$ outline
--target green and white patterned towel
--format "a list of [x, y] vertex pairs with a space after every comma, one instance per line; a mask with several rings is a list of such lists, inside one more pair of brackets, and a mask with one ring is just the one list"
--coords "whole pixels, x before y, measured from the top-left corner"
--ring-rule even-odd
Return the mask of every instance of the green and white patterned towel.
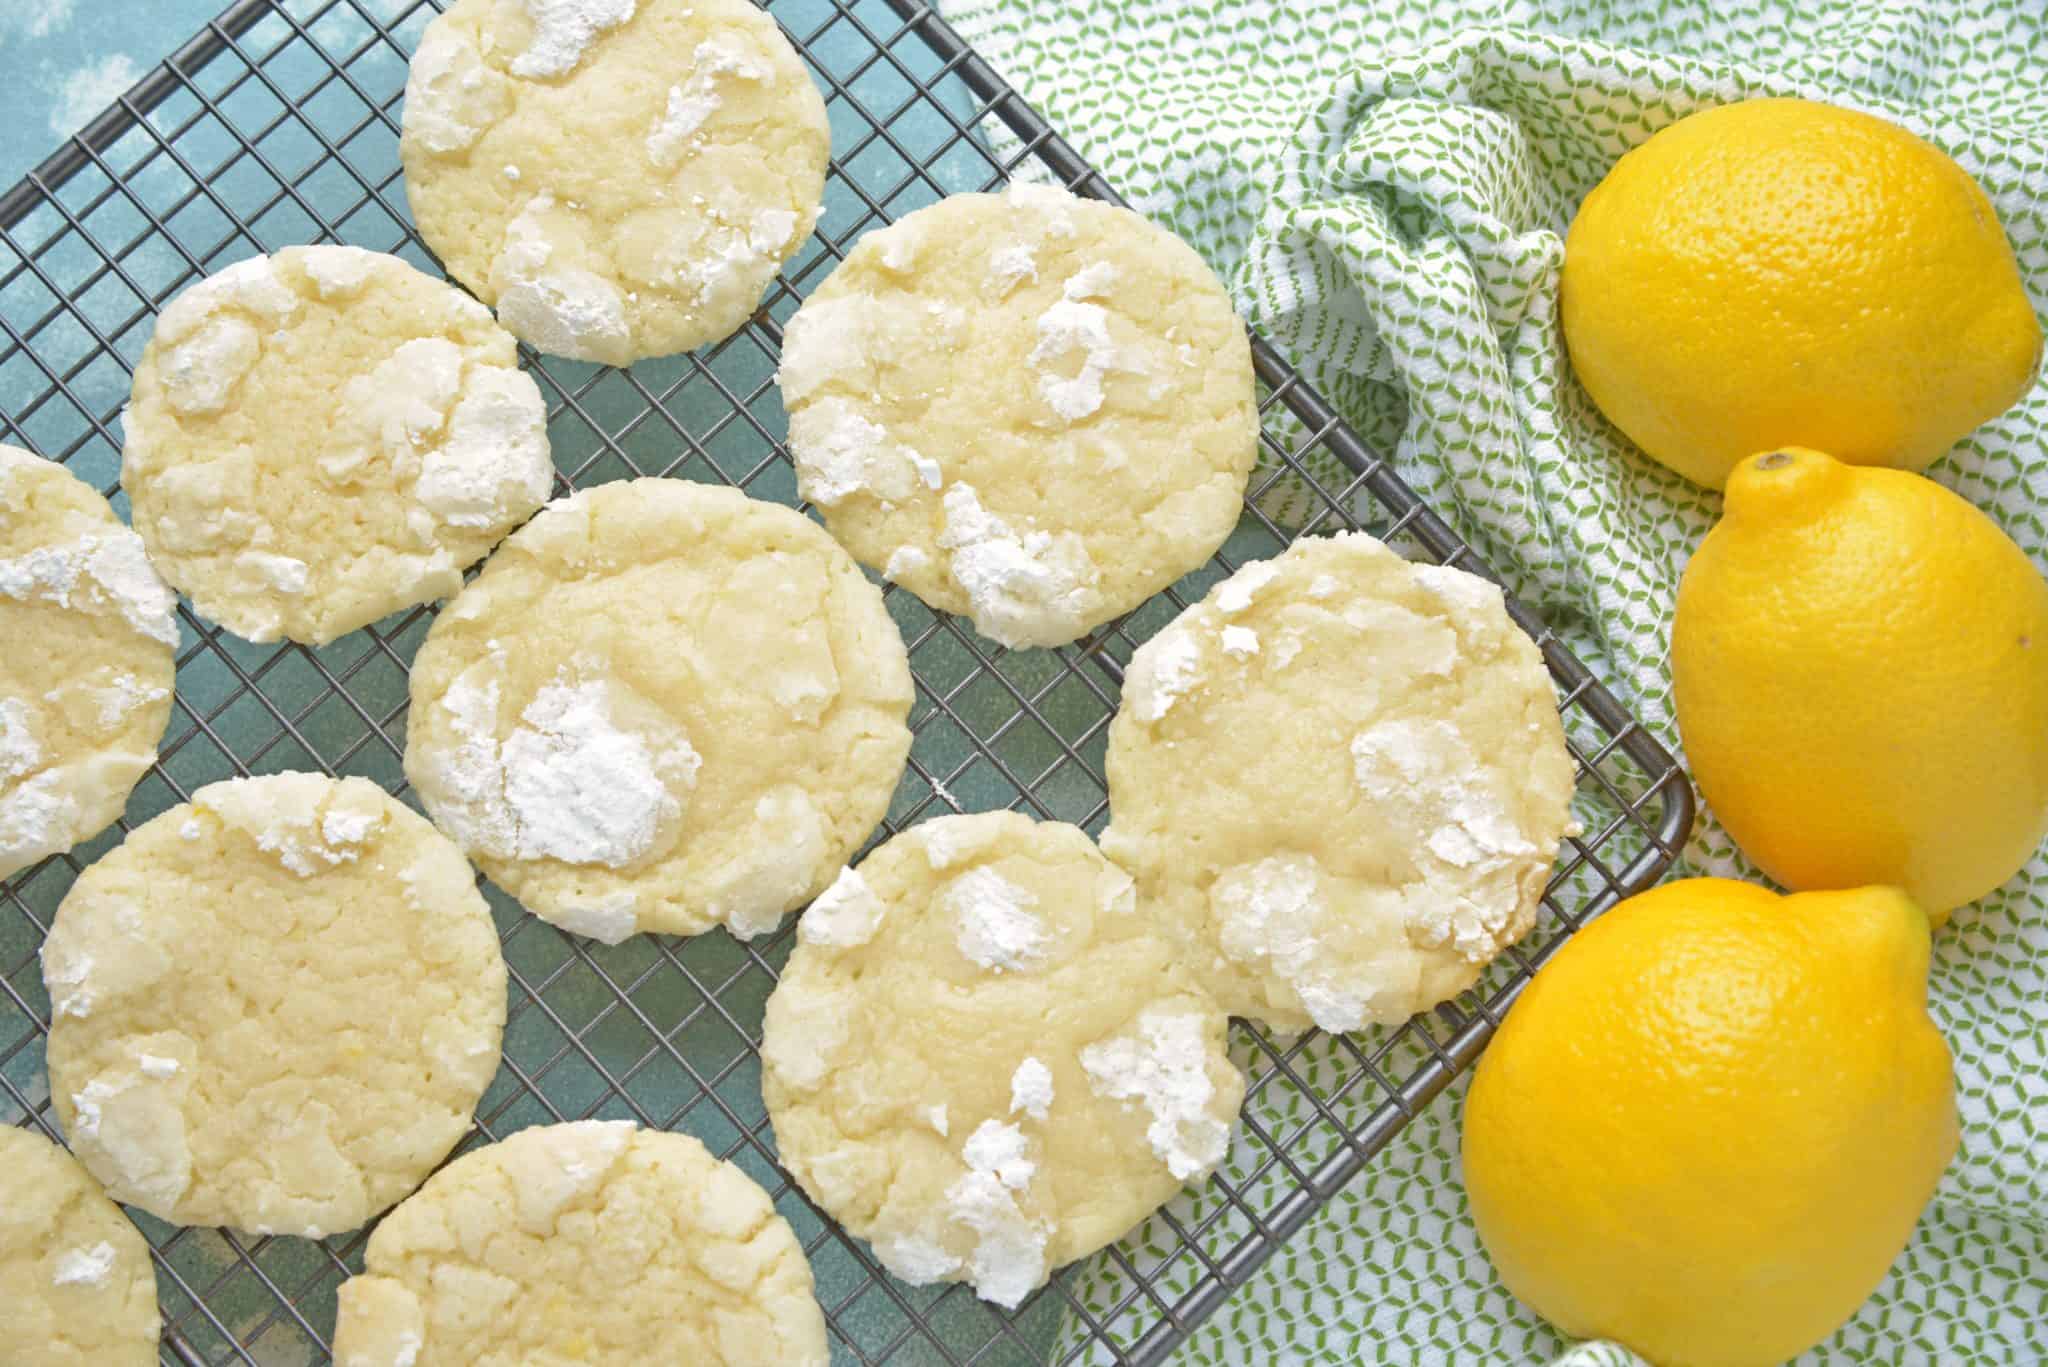
[[[1793, 93], [1869, 109], [1931, 138], [1973, 171], [1996, 202], [2038, 310], [2048, 299], [2048, 21], [2040, 0], [1859, 0], [1804, 4], [1554, 0], [951, 0], [957, 24], [1139, 207], [1195, 243], [1230, 281], [1242, 308], [1573, 645], [1675, 749], [1665, 648], [1678, 572], [1716, 515], [1718, 501], [1646, 461], [1603, 421], [1570, 375], [1554, 307], [1564, 231], [1576, 204], [1622, 152], [1693, 109], [1750, 96]], [[2048, 863], [2040, 856], [2003, 891], [1957, 914], [1935, 945], [1934, 1012], [1956, 1055], [1963, 1145], [1907, 1251], [1861, 1314], [1806, 1359], [1814, 1363], [2036, 1362], [2048, 1349]], [[1456, 1157], [1462, 1086], [1432, 1107], [1195, 1336], [1187, 1363], [1529, 1362], [1571, 1347], [1509, 1295], [1492, 1274], [1466, 1211]], [[2022, 404], [1968, 439], [1930, 473], [1990, 512], [2041, 564], [2048, 548], [2048, 394], [2039, 384]], [[1686, 870], [1755, 877], [1709, 818], [1689, 852]], [[1570, 1358], [1585, 1367], [1631, 1360], [1612, 1348], [1582, 1345]]]

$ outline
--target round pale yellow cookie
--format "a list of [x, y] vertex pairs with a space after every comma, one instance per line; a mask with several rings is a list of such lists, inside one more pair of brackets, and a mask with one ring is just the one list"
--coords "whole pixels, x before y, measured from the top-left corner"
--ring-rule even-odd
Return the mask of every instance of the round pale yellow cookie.
[[498, 1067], [507, 978], [490, 914], [460, 853], [423, 819], [365, 779], [288, 774], [215, 783], [142, 827], [82, 875], [61, 904], [41, 955], [53, 1016], [47, 1051], [51, 1097], [76, 1155], [115, 1198], [177, 1223], [316, 1237], [357, 1227], [413, 1189], [469, 1129], [473, 1108]]
[[516, 343], [474, 299], [393, 257], [344, 246], [311, 246], [240, 262], [185, 290], [164, 309], [134, 374], [132, 402], [124, 414], [123, 480], [137, 528], [166, 579], [190, 597], [197, 611], [250, 640], [324, 642], [402, 608], [446, 597], [460, 587], [462, 572], [545, 501], [553, 478], [542, 399], [534, 381], [517, 368]]
[[1206, 1177], [1225, 1155], [1245, 1084], [1226, 1054], [1226, 1017], [1178, 966], [1174, 949], [1135, 908], [1132, 883], [1079, 828], [1002, 813], [938, 818], [893, 839], [833, 884], [801, 917], [796, 947], [765, 1010], [762, 1088], [783, 1161], [817, 1203], [871, 1245], [884, 1266], [906, 1282], [967, 1281], [981, 1297], [1014, 1309], [1058, 1267], [1118, 1239], [1186, 1183]]
[[1257, 411], [1248, 338], [1219, 280], [1187, 245], [1134, 213], [1049, 188], [1016, 184], [1003, 194], [955, 195], [865, 237], [789, 321], [779, 373], [801, 489], [853, 555], [940, 610], [967, 615], [982, 634], [1010, 647], [1060, 645], [1129, 610], [1207, 560], [1235, 526], [1257, 449]]
[[574, 1363], [597, 1367], [685, 1364], [699, 1367], [825, 1367], [830, 1355], [810, 1269], [794, 1233], [756, 1181], [690, 1136], [637, 1129], [632, 1121], [584, 1121], [528, 1129], [460, 1156], [384, 1219], [368, 1241], [363, 1272], [340, 1287], [334, 1353], [337, 1367], [514, 1367]]
[[149, 564], [140, 539], [117, 519], [106, 500], [60, 465], [13, 447], [0, 446], [0, 878], [72, 846], [118, 818], [133, 787], [152, 764], [169, 718], [178, 630], [174, 597]]
[[407, 191], [421, 234], [457, 278], [497, 309], [500, 322], [542, 352], [616, 365], [684, 350], [726, 337], [747, 321], [785, 260], [807, 239], [819, 214], [830, 140], [824, 101], [778, 25], [748, 0], [458, 0], [423, 33], [406, 85], [401, 146]]
[[1141, 903], [1181, 941], [1188, 960], [1228, 1011], [1286, 1030], [1346, 1031], [1403, 1020], [1468, 988], [1491, 958], [1530, 929], [1569, 816], [1574, 779], [1552, 684], [1535, 643], [1509, 618], [1499, 588], [1462, 571], [1408, 563], [1367, 534], [1300, 540], [1276, 558], [1243, 566], [1134, 654], [1107, 746], [1111, 820], [1102, 848], [1135, 877]]
[[69, 1154], [36, 1134], [20, 1128], [0, 1127], [0, 1360], [12, 1367], [151, 1367], [158, 1362], [160, 1319], [149, 1247], [140, 1233]]
[[646, 479], [598, 486], [551, 505], [509, 541], [434, 624], [412, 670], [405, 770], [434, 819], [498, 883], [539, 917], [610, 944], [640, 931], [693, 935], [721, 924], [741, 938], [762, 934], [824, 887], [884, 815], [908, 754], [912, 687], [905, 648], [877, 590], [824, 531], [792, 510], [701, 483]]

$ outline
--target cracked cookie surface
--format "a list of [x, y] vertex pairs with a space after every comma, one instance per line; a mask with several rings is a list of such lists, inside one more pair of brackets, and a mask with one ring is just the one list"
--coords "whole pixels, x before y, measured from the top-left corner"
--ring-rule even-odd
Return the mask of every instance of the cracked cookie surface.
[[459, 851], [424, 819], [366, 780], [284, 774], [216, 783], [136, 829], [123, 844], [87, 869], [62, 901], [41, 954], [53, 1013], [47, 1053], [52, 1100], [75, 1154], [114, 1197], [176, 1223], [315, 1237], [357, 1227], [413, 1189], [469, 1129], [474, 1106], [498, 1068], [507, 976], [491, 916]]
[[474, 299], [390, 256], [342, 246], [310, 246], [239, 262], [185, 290], [163, 310], [135, 373], [131, 403], [124, 414], [123, 481], [138, 530], [163, 576], [191, 598], [196, 611], [253, 641], [325, 642], [405, 607], [446, 597], [460, 588], [463, 572], [546, 500], [553, 479], [543, 402], [535, 381], [518, 369], [515, 342]]
[[0, 1126], [0, 1346], [10, 1367], [154, 1367], [161, 1326], [149, 1248], [143, 1237], [70, 1154], [33, 1132]]
[[401, 144], [408, 196], [422, 235], [454, 275], [494, 308], [503, 324], [541, 352], [616, 365], [691, 349], [731, 334], [752, 314], [782, 263], [807, 240], [820, 211], [830, 138], [823, 98], [776, 22], [747, 0], [459, 0], [427, 26], [409, 67]]
[[1466, 989], [1498, 951], [1528, 932], [1570, 817], [1574, 780], [1553, 686], [1537, 646], [1508, 616], [1499, 587], [1462, 571], [1410, 563], [1365, 533], [1300, 539], [1276, 558], [1245, 565], [1137, 650], [1128, 668], [1106, 755], [1112, 819], [1102, 849], [1135, 877], [1141, 901], [1183, 945], [1203, 981], [1229, 1011], [1281, 1029], [1346, 1031], [1402, 1021]]
[[631, 1122], [588, 1120], [525, 1130], [460, 1156], [384, 1219], [367, 1243], [363, 1272], [340, 1286], [334, 1350], [337, 1367], [512, 1367], [569, 1362], [616, 1367], [666, 1363], [721, 1367], [825, 1367], [830, 1354], [810, 1270], [795, 1236], [757, 1183], [686, 1135], [640, 1130]]
[[639, 931], [692, 935], [722, 924], [743, 939], [765, 932], [823, 888], [884, 815], [908, 755], [912, 686], [905, 647], [878, 591], [823, 530], [791, 509], [684, 479], [646, 479], [601, 485], [552, 504], [507, 543], [436, 621], [413, 665], [405, 767], [429, 812], [494, 881], [542, 919], [611, 944]]
[[60, 465], [14, 447], [0, 446], [0, 642], [34, 642], [34, 649], [0, 648], [0, 878], [73, 846], [119, 818], [133, 788], [154, 761], [171, 712], [175, 648], [179, 640], [174, 596], [149, 563], [140, 538], [118, 520], [104, 498]]
[[1132, 212], [1051, 188], [1017, 183], [1001, 194], [956, 194], [865, 236], [788, 322], [779, 373], [801, 489], [856, 558], [938, 609], [970, 617], [979, 632], [1009, 647], [1060, 645], [1131, 609], [1205, 561], [1238, 523], [1259, 429], [1248, 336], [1219, 280], [1187, 244]]
[[1075, 827], [999, 812], [926, 821], [881, 846], [816, 900], [798, 922], [798, 944], [766, 1006], [762, 1088], [783, 1160], [816, 1202], [872, 1246], [886, 1268], [907, 1282], [968, 1281], [983, 1298], [1014, 1308], [1056, 1268], [1119, 1238], [1187, 1182], [1204, 1178], [1224, 1156], [1245, 1083], [1225, 1052], [1226, 1017], [1176, 964], [1173, 948], [1134, 907], [1132, 883]]

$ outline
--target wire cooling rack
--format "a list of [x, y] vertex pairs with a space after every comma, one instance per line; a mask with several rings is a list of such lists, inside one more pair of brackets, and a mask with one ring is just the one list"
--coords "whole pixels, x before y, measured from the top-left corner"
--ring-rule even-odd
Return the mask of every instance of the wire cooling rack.
[[[1691, 827], [1691, 791], [1670, 757], [1539, 623], [1517, 610], [1554, 672], [1579, 773], [1581, 836], [1568, 842], [1537, 930], [1469, 994], [1394, 1031], [1284, 1041], [1238, 1025], [1233, 1049], [1253, 1081], [1226, 1169], [1094, 1261], [1067, 1271], [1014, 1314], [982, 1304], [964, 1289], [903, 1287], [807, 1202], [780, 1168], [759, 1095], [756, 1049], [763, 1003], [792, 940], [638, 939], [610, 948], [560, 934], [488, 888], [512, 975], [505, 1062], [480, 1107], [471, 1145], [541, 1122], [602, 1114], [692, 1133], [763, 1181], [806, 1245], [830, 1322], [835, 1363], [1157, 1363], [1475, 1057], [1532, 969], [1580, 922], [1657, 878]], [[396, 143], [405, 64], [435, 0], [241, 0], [0, 200], [0, 438], [60, 460], [126, 507], [118, 491], [119, 413], [156, 309], [197, 277], [256, 252], [327, 239], [396, 252], [435, 272], [405, 210]], [[836, 153], [819, 230], [749, 327], [717, 347], [620, 371], [527, 356], [548, 400], [561, 489], [646, 473], [732, 483], [763, 499], [797, 502], [773, 372], [782, 322], [863, 232], [943, 196], [1033, 174], [1112, 201], [1115, 192], [929, 9], [913, 0], [775, 0], [768, 7], [806, 54], [828, 97]], [[1302, 534], [1363, 526], [1417, 558], [1486, 568], [1266, 345], [1254, 343], [1265, 417], [1263, 459], [1240, 526], [1215, 562], [1125, 620], [1063, 650], [1007, 653], [899, 591], [887, 595], [918, 678], [912, 758], [885, 825], [890, 833], [940, 811], [1014, 808], [1100, 830], [1107, 816], [1103, 755], [1123, 660], [1217, 576]], [[400, 792], [407, 668], [432, 615], [416, 609], [317, 649], [244, 643], [183, 611], [175, 712], [160, 757], [117, 830], [0, 884], [0, 1120], [54, 1135], [41, 1046], [49, 1017], [35, 951], [81, 866], [201, 784], [235, 775], [297, 768], [366, 776]], [[326, 1361], [337, 1285], [360, 1266], [363, 1233], [312, 1242], [172, 1227], [136, 1216], [156, 1253], [167, 1363], [299, 1364]]]

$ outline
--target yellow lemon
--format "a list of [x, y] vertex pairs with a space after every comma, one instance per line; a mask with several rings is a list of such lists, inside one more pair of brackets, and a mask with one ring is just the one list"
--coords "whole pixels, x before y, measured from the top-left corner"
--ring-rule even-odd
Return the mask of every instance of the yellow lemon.
[[1584, 201], [1569, 231], [1561, 283], [1562, 320], [1574, 370], [1603, 413], [1647, 454], [1700, 484], [1719, 488], [1735, 464], [1752, 453], [1789, 442], [1820, 447], [1851, 463], [1923, 469], [1968, 431], [2009, 407], [2032, 384], [2043, 337], [1992, 204], [1967, 172], [1935, 147], [1893, 124], [1861, 113], [1797, 99], [1765, 99], [1719, 107], [1680, 119], [1625, 155]]
[[1784, 886], [1805, 890], [1883, 883], [1900, 885], [1936, 919], [2002, 884], [2029, 859], [2048, 829], [2048, 585], [2021, 549], [1981, 512], [1932, 481], [1905, 472], [1846, 466], [1816, 451], [1788, 447], [1744, 462], [1729, 480], [1723, 519], [1702, 542], [1679, 586], [1672, 646], [1675, 712], [1701, 794], [1745, 853]]
[[1622, 903], [1572, 938], [1530, 983], [1478, 1065], [1464, 1113], [1463, 1174], [1480, 1235], [1508, 1289], [1569, 1334], [1618, 1340], [1662, 1367], [1748, 1367], [1781, 1362], [1825, 1338], [1870, 1295], [1902, 1248], [1958, 1142], [1950, 1056], [1925, 1010], [1928, 921], [1903, 893], [1887, 888], [1784, 896], [1725, 879], [1674, 882]]

